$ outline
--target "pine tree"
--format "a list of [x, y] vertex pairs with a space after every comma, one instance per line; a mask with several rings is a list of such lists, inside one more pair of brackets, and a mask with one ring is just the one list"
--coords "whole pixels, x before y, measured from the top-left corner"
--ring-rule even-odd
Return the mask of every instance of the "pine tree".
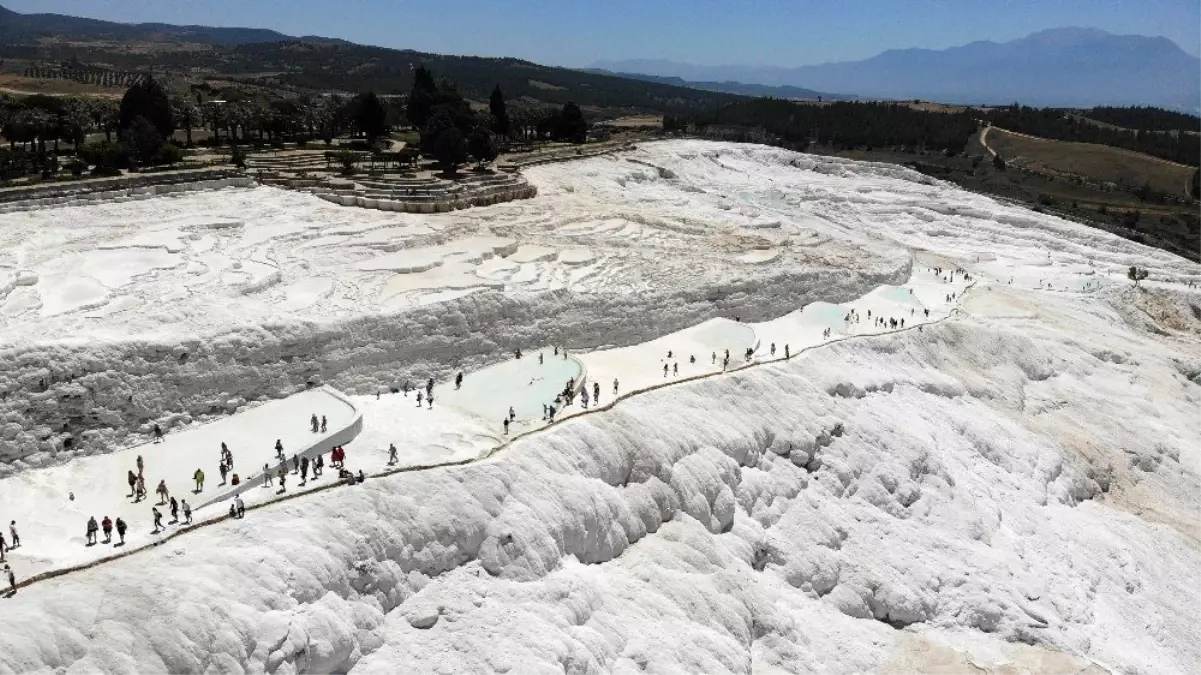
[[121, 101], [118, 118], [118, 127], [123, 130], [128, 129], [138, 117], [142, 117], [153, 126], [161, 138], [169, 138], [175, 129], [170, 102], [165, 91], [154, 79], [147, 77], [127, 90]]
[[560, 138], [575, 143], [585, 143], [589, 126], [584, 118], [581, 109], [573, 102], [568, 102], [563, 108], [559, 116], [557, 134]]
[[434, 104], [434, 97], [437, 92], [437, 87], [431, 72], [423, 65], [414, 70], [414, 83], [409, 96], [406, 107], [406, 115], [410, 123], [418, 129], [424, 129], [430, 118]]
[[489, 101], [489, 105], [492, 121], [491, 127], [493, 132], [500, 136], [508, 136], [510, 129], [510, 122], [503, 94], [498, 84], [491, 93]]
[[421, 144], [422, 150], [430, 155], [440, 163], [446, 173], [454, 174], [459, 166], [467, 159], [468, 152], [466, 142], [462, 133], [456, 125], [449, 111], [441, 108], [433, 113], [421, 135]]
[[367, 137], [369, 143], [374, 143], [375, 139], [385, 134], [387, 128], [386, 123], [387, 113], [383, 105], [374, 92], [366, 92], [358, 95], [349, 103], [351, 120], [355, 127]]
[[467, 138], [467, 148], [468, 152], [476, 161], [478, 165], [482, 167], [485, 164], [492, 161], [496, 158], [498, 153], [491, 134], [488, 129], [481, 125], [475, 128]]

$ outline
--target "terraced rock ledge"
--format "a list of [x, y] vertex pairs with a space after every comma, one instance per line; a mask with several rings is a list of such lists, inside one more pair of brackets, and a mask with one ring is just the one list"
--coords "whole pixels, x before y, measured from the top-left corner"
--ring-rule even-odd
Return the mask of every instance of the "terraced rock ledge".
[[388, 211], [419, 213], [443, 212], [534, 197], [537, 191], [523, 176], [514, 173], [468, 174], [453, 180], [426, 174], [383, 173], [378, 175], [345, 177], [329, 174], [323, 155], [312, 153], [281, 153], [274, 155], [247, 158], [247, 167], [261, 184], [308, 192], [335, 204]]

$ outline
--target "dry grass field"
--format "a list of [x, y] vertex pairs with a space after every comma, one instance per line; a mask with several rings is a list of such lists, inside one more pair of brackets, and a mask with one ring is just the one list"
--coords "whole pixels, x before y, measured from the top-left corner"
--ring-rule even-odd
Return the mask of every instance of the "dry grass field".
[[989, 130], [986, 143], [992, 150], [1002, 155], [1007, 162], [1040, 171], [1071, 174], [1136, 187], [1149, 183], [1154, 191], [1175, 195], [1185, 194], [1194, 169], [1139, 153], [1108, 146], [1043, 139], [1005, 131], [994, 127]]
[[103, 98], [119, 99], [124, 95], [125, 88], [114, 88], [82, 83], [77, 81], [64, 79], [32, 78], [5, 73], [0, 75], [0, 92], [21, 95], [40, 94], [58, 96], [93, 96]]

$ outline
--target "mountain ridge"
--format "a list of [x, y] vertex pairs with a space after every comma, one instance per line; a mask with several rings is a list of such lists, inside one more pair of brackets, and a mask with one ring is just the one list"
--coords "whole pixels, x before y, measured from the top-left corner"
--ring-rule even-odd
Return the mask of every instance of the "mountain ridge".
[[239, 45], [286, 41], [300, 41], [339, 44], [352, 44], [344, 40], [314, 36], [291, 36], [270, 29], [242, 27], [221, 27], [190, 24], [182, 25], [159, 23], [126, 23], [51, 13], [20, 13], [0, 5], [0, 42], [12, 44], [34, 44], [42, 38], [106, 38], [124, 40], [173, 38], [206, 44]]
[[[494, 88], [500, 85], [507, 99], [537, 105], [561, 106], [568, 102], [614, 114], [668, 113], [682, 114], [724, 105], [741, 98], [733, 94], [539, 64], [511, 57], [481, 57], [428, 53], [321, 38], [298, 38], [266, 29], [119, 23], [54, 14], [22, 14], [0, 7], [0, 74], [15, 78], [65, 81], [72, 71], [86, 74], [98, 70], [156, 74], [181, 83], [214, 81], [272, 89], [403, 94], [412, 86], [412, 72], [421, 64], [456, 83], [466, 97], [485, 102]], [[36, 73], [53, 72], [48, 78]]]
[[679, 77], [654, 75], [632, 72], [616, 72], [600, 69], [583, 69], [583, 71], [625, 78], [691, 88], [708, 91], [754, 97], [767, 97], [797, 100], [850, 100], [856, 97], [785, 85], [775, 86], [771, 85], [751, 84], [734, 81], [689, 81]]
[[908, 48], [887, 50], [867, 59], [793, 67], [724, 65], [704, 66], [651, 59], [595, 62], [593, 67], [619, 72], [637, 72], [649, 75], [679, 77], [688, 81], [722, 81], [834, 91], [867, 98], [918, 99], [971, 104], [1007, 104], [1015, 101], [1029, 105], [1055, 107], [1090, 107], [1098, 105], [1151, 105], [1195, 112], [1201, 109], [1201, 87], [1195, 74], [1201, 69], [1201, 61], [1167, 38], [1114, 34], [1095, 28], [1067, 27], [1040, 31], [1008, 42], [977, 41], [945, 49]]

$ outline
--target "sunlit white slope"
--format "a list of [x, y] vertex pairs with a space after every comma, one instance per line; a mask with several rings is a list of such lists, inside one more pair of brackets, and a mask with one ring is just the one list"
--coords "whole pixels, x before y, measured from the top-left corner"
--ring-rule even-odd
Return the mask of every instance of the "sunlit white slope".
[[[693, 214], [699, 224], [724, 216], [756, 231], [795, 226], [792, 255], [808, 241], [848, 241], [873, 263], [917, 245], [968, 269], [982, 282], [963, 296], [959, 315], [922, 330], [836, 342], [791, 360], [658, 390], [532, 436], [479, 463], [381, 479], [252, 512], [246, 520], [214, 525], [153, 550], [29, 588], [5, 602], [6, 626], [0, 633], [0, 669], [97, 671], [412, 672], [912, 672], [920, 670], [1175, 673], [1201, 671], [1201, 632], [1195, 620], [1201, 577], [1198, 405], [1201, 397], [1201, 297], [1173, 280], [1198, 278], [1201, 268], [1173, 256], [923, 179], [902, 169], [820, 159], [763, 148], [686, 142], [649, 145], [631, 157], [664, 171], [612, 157], [532, 170], [540, 194], [521, 208], [577, 203], [623, 214], [646, 202]], [[811, 253], [827, 263], [855, 266], [854, 249], [842, 244]], [[630, 320], [677, 322], [669, 303], [655, 302]], [[1123, 277], [1126, 266], [1150, 267], [1153, 283], [1135, 291]], [[821, 281], [780, 279], [782, 299], [801, 284]]]

